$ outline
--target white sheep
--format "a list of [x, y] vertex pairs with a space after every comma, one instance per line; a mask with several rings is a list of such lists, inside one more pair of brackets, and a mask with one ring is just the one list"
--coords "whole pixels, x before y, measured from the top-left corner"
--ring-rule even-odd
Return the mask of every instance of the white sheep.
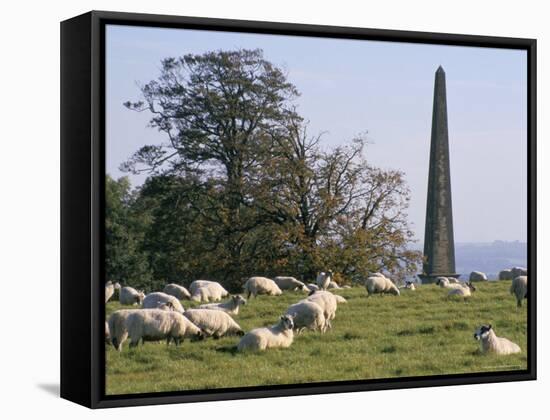
[[294, 328], [299, 335], [304, 329], [308, 329], [312, 331], [319, 331], [323, 333], [326, 331], [327, 327], [323, 309], [316, 303], [312, 301], [302, 301], [292, 305], [287, 309], [286, 314], [293, 316]]
[[189, 299], [191, 298], [191, 295], [188, 290], [184, 287], [180, 285], [173, 283], [169, 284], [167, 284], [164, 289], [163, 292], [169, 295], [171, 295], [177, 298], [178, 300]]
[[246, 304], [246, 300], [240, 295], [232, 295], [230, 300], [226, 302], [222, 303], [218, 303], [204, 304], [199, 306], [200, 309], [207, 309], [220, 310], [232, 315], [238, 315], [240, 306]]
[[417, 290], [416, 289], [416, 287], [414, 283], [410, 281], [405, 281], [405, 283], [404, 285], [399, 287], [399, 289], [407, 289], [413, 291]]
[[347, 300], [343, 297], [339, 295], [333, 294], [337, 303], [345, 303], [343, 304], [347, 303]]
[[238, 344], [237, 349], [239, 352], [254, 351], [263, 351], [269, 348], [287, 348], [292, 344], [294, 335], [293, 333], [294, 325], [292, 316], [288, 315], [282, 315], [278, 323], [270, 327], [267, 327], [254, 329], [244, 335]]
[[105, 285], [105, 303], [107, 303], [114, 294], [116, 289], [120, 291], [121, 287], [121, 285], [117, 282], [113, 284], [112, 281], [108, 281]]
[[446, 277], [440, 276], [436, 278], [436, 280], [435, 284], [442, 288], [446, 288], [449, 286], [450, 282], [448, 278]]
[[309, 290], [307, 286], [302, 282], [293, 277], [285, 276], [276, 276], [273, 280], [281, 290], [290, 290], [295, 291], [299, 290], [301, 291], [308, 292]]
[[317, 285], [320, 290], [327, 290], [330, 283], [332, 279], [332, 271], [329, 270], [328, 272], [321, 272], [317, 275], [316, 282]]
[[349, 285], [343, 285], [342, 288], [345, 289], [350, 289], [353, 287]]
[[374, 294], [383, 294], [388, 293], [399, 296], [400, 292], [399, 290], [391, 280], [385, 277], [374, 276], [367, 278], [366, 283], [366, 288], [368, 293], [367, 297]]
[[512, 270], [510, 269], [504, 269], [499, 272], [498, 277], [499, 280], [513, 280], [514, 276], [513, 278]]
[[527, 298], [528, 290], [528, 280], [527, 276], [517, 276], [512, 282], [510, 289], [510, 293], [516, 297], [517, 307], [522, 307], [522, 300]]
[[191, 300], [201, 302], [219, 301], [223, 298], [229, 295], [229, 293], [220, 283], [212, 281], [204, 280], [197, 280], [191, 283], [189, 290], [191, 294]]
[[488, 279], [486, 274], [482, 272], [478, 271], [473, 271], [470, 273], [469, 280], [470, 282], [475, 281], [487, 281]]
[[307, 286], [310, 292], [311, 291], [315, 291], [320, 290], [318, 286], [316, 284], [310, 283], [308, 284], [307, 285]]
[[[448, 293], [448, 297], [462, 297], [465, 299], [471, 296], [472, 292], [476, 291], [476, 289], [474, 285], [470, 282], [469, 282], [464, 285], [457, 285], [451, 284], [447, 287], [450, 289]], [[453, 286], [458, 286], [456, 287], [451, 287]]]
[[143, 301], [142, 307], [145, 309], [153, 309], [157, 308], [164, 309], [168, 309], [165, 304], [170, 303], [172, 306], [174, 311], [181, 313], [183, 313], [186, 311], [178, 299], [175, 297], [162, 292], [154, 292], [147, 295]]
[[282, 294], [281, 290], [273, 280], [263, 277], [250, 277], [246, 282], [243, 287], [245, 292], [247, 293], [247, 298], [250, 298], [250, 296], [256, 297], [258, 295], [264, 294], [272, 296], [278, 296]]
[[309, 296], [300, 302], [306, 301], [310, 301], [318, 304], [322, 308], [325, 319], [327, 329], [331, 329], [332, 327], [331, 321], [335, 318], [338, 302], [339, 299], [333, 294], [331, 292], [318, 290], [320, 291], [312, 291]]
[[328, 286], [327, 289], [340, 289], [341, 287], [334, 281], [330, 281]]
[[483, 325], [476, 330], [474, 334], [474, 338], [480, 341], [482, 353], [494, 353], [498, 355], [507, 355], [522, 352], [519, 346], [508, 339], [503, 337], [497, 337], [490, 324], [486, 326]]
[[140, 341], [157, 341], [165, 339], [168, 345], [172, 339], [177, 347], [186, 337], [195, 340], [203, 338], [203, 334], [199, 327], [195, 325], [180, 313], [173, 311], [166, 311], [158, 309], [144, 309], [131, 313], [127, 318], [126, 323], [130, 340], [130, 347], [134, 347], [138, 345]]
[[130, 314], [142, 309], [123, 309], [115, 311], [111, 314], [108, 320], [108, 326], [111, 343], [117, 351], [121, 351], [122, 345], [126, 340], [128, 336], [128, 331], [126, 323], [127, 319]]
[[242, 336], [244, 333], [242, 329], [231, 317], [228, 313], [222, 311], [211, 309], [189, 309], [184, 314], [191, 322], [199, 327], [204, 332], [206, 336], [212, 337], [216, 339], [226, 335], [237, 335]]
[[119, 300], [120, 304], [125, 305], [137, 305], [142, 303], [144, 299], [145, 295], [142, 291], [138, 291], [131, 287], [127, 286], [122, 288], [121, 287]]
[[513, 278], [515, 278], [521, 276], [526, 276], [528, 275], [527, 270], [527, 268], [519, 267], [513, 267], [511, 270]]

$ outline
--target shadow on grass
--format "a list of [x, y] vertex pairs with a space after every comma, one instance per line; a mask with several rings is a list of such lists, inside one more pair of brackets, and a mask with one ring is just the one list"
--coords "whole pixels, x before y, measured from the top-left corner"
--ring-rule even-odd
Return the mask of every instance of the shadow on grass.
[[233, 356], [237, 355], [238, 353], [237, 346], [233, 345], [227, 345], [229, 346], [217, 347], [215, 350], [216, 352], [229, 354]]

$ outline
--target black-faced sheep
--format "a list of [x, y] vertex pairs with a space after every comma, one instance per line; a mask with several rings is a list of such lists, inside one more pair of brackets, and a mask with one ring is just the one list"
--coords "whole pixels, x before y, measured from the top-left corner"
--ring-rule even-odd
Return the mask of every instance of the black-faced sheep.
[[512, 282], [510, 289], [510, 293], [516, 297], [517, 307], [522, 307], [522, 300], [528, 297], [528, 276], [517, 276]]
[[143, 301], [142, 307], [145, 309], [154, 309], [156, 308], [167, 309], [166, 304], [170, 303], [172, 306], [174, 311], [181, 313], [185, 312], [184, 308], [178, 299], [175, 297], [162, 292], [154, 292], [147, 295]]
[[519, 346], [508, 339], [503, 337], [497, 337], [493, 330], [491, 325], [483, 325], [475, 331], [474, 336], [475, 339], [480, 341], [482, 353], [494, 353], [498, 355], [507, 355], [522, 352]]
[[126, 287], [121, 288], [119, 302], [123, 305], [139, 305], [143, 302], [145, 295], [142, 291], [138, 291], [131, 287], [126, 286]]
[[210, 309], [223, 311], [229, 314], [234, 315], [238, 315], [240, 306], [246, 304], [246, 300], [240, 295], [232, 295], [230, 300], [226, 302], [222, 303], [218, 303], [204, 304], [199, 306], [200, 309]]
[[366, 283], [366, 288], [368, 293], [368, 297], [374, 294], [383, 294], [387, 293], [399, 296], [400, 292], [399, 290], [391, 280], [385, 277], [374, 276], [367, 278]]
[[199, 328], [181, 314], [175, 311], [166, 311], [158, 309], [144, 309], [129, 314], [126, 322], [130, 341], [130, 347], [137, 346], [140, 341], [157, 341], [165, 339], [168, 345], [172, 339], [177, 346], [186, 338], [197, 340], [203, 338], [203, 333]]
[[244, 333], [242, 329], [231, 317], [228, 313], [222, 311], [211, 309], [189, 309], [184, 314], [189, 320], [203, 331], [205, 335], [217, 339], [223, 336], [230, 335], [237, 335], [242, 336]]
[[289, 290], [296, 291], [300, 290], [301, 291], [308, 292], [309, 290], [307, 286], [302, 282], [293, 277], [283, 276], [276, 276], [273, 280], [281, 290]]
[[169, 284], [167, 284], [164, 289], [163, 292], [169, 295], [176, 297], [178, 300], [189, 299], [191, 298], [191, 295], [188, 290], [184, 287], [180, 285], [173, 283]]
[[293, 332], [294, 327], [293, 318], [291, 315], [282, 315], [278, 323], [270, 327], [267, 327], [254, 329], [243, 336], [236, 349], [240, 352], [253, 351], [251, 352], [263, 351], [269, 348], [287, 348], [292, 344], [294, 335]]
[[223, 298], [229, 295], [229, 293], [220, 283], [212, 281], [204, 280], [197, 280], [191, 283], [189, 290], [191, 294], [191, 300], [198, 302], [214, 302], [219, 301]]
[[243, 286], [244, 290], [247, 294], [247, 299], [251, 296], [255, 297], [263, 294], [273, 296], [278, 296], [282, 294], [281, 290], [273, 280], [263, 277], [250, 277]]

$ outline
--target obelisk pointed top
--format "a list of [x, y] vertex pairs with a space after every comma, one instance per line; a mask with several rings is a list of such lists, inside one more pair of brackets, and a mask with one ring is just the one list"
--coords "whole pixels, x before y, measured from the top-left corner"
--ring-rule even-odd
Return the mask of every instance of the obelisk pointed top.
[[439, 73], [445, 73], [443, 68], [440, 64], [436, 72]]

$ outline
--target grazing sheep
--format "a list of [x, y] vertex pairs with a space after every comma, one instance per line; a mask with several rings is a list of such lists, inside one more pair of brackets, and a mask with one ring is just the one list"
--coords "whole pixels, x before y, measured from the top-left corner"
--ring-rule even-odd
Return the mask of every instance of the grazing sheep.
[[206, 280], [197, 280], [191, 283], [189, 290], [191, 294], [191, 300], [201, 302], [219, 301], [223, 298], [229, 295], [229, 293], [220, 283]]
[[142, 291], [138, 291], [131, 287], [125, 286], [120, 291], [119, 303], [123, 305], [137, 305], [142, 303], [145, 297], [145, 295]]
[[189, 309], [184, 314], [191, 322], [200, 328], [206, 336], [216, 339], [226, 335], [235, 335], [242, 336], [244, 333], [240, 326], [234, 321], [228, 313], [219, 310], [211, 309]]
[[513, 278], [512, 270], [510, 269], [504, 269], [499, 272], [498, 277], [499, 280], [513, 280], [514, 276]]
[[326, 328], [331, 329], [332, 327], [331, 322], [335, 317], [336, 312], [338, 303], [338, 298], [329, 291], [319, 291], [312, 291], [308, 297], [300, 302], [309, 301], [314, 302], [322, 308], [324, 316], [325, 316]]
[[527, 299], [528, 289], [528, 280], [527, 276], [517, 276], [512, 282], [510, 289], [510, 293], [516, 297], [517, 307], [522, 307], [522, 299]]
[[277, 276], [273, 280], [281, 290], [290, 290], [295, 291], [299, 290], [301, 291], [308, 292], [309, 290], [307, 286], [302, 282], [293, 277]]
[[327, 290], [330, 283], [332, 279], [332, 271], [329, 270], [328, 272], [320, 272], [317, 277], [316, 282], [317, 285], [320, 290]]
[[128, 331], [126, 322], [129, 315], [137, 311], [141, 311], [141, 309], [124, 309], [115, 311], [111, 314], [108, 320], [108, 327], [112, 345], [117, 351], [121, 351], [122, 345], [126, 340], [128, 336]]
[[224, 303], [218, 303], [204, 304], [199, 306], [199, 309], [207, 309], [220, 310], [232, 315], [238, 315], [239, 311], [239, 307], [246, 304], [246, 300], [240, 295], [232, 295], [230, 300]]
[[131, 313], [128, 317], [126, 323], [130, 340], [130, 347], [134, 347], [138, 345], [140, 341], [157, 341], [165, 339], [168, 345], [172, 339], [177, 346], [186, 338], [197, 340], [203, 338], [203, 334], [200, 329], [180, 313], [173, 311], [166, 311], [158, 309], [145, 309]]
[[336, 282], [332, 281], [330, 281], [328, 286], [327, 289], [339, 289], [341, 288]]
[[293, 316], [294, 329], [299, 335], [304, 329], [308, 329], [312, 331], [319, 331], [323, 333], [326, 331], [327, 327], [323, 310], [317, 303], [305, 300], [292, 305], [287, 309], [286, 314]]
[[307, 286], [310, 292], [313, 291], [315, 291], [320, 290], [318, 286], [316, 284], [310, 283], [308, 284], [307, 285]]
[[388, 293], [399, 296], [400, 292], [399, 290], [391, 280], [385, 277], [374, 276], [367, 278], [366, 283], [366, 288], [368, 292], [368, 296], [367, 297], [373, 294], [383, 294]]
[[[476, 291], [476, 289], [471, 282], [468, 282], [465, 286], [459, 285], [455, 285], [459, 287], [449, 287], [450, 289], [448, 293], [448, 297], [459, 296], [457, 297], [462, 297], [465, 299], [471, 296], [472, 292]], [[456, 286], [454, 285], [448, 285], [451, 286]]]
[[478, 271], [473, 271], [470, 273], [469, 280], [470, 282], [475, 281], [487, 281], [488, 279], [485, 273]]
[[174, 311], [181, 313], [185, 312], [184, 308], [178, 299], [175, 297], [162, 292], [154, 292], [147, 295], [143, 301], [142, 307], [145, 309], [150, 309], [161, 308], [167, 309], [167, 307], [162, 305], [169, 303], [172, 305]]
[[486, 326], [484, 324], [476, 330], [474, 334], [474, 338], [480, 341], [482, 353], [494, 353], [498, 355], [507, 355], [522, 352], [519, 346], [508, 339], [503, 337], [497, 337], [490, 324]]
[[236, 349], [240, 352], [253, 351], [263, 351], [269, 348], [287, 348], [292, 344], [294, 335], [293, 332], [294, 326], [293, 317], [290, 315], [282, 315], [278, 323], [270, 327], [267, 327], [254, 329], [243, 336]]
[[121, 287], [121, 285], [117, 282], [113, 284], [111, 281], [107, 281], [105, 285], [105, 303], [107, 303], [114, 294], [116, 289], [120, 291]]
[[255, 297], [258, 295], [264, 294], [272, 296], [278, 296], [282, 294], [281, 290], [278, 286], [273, 280], [263, 277], [250, 277], [244, 285], [244, 290], [247, 294], [247, 298], [249, 299], [251, 295]]
[[512, 274], [512, 278], [515, 279], [516, 277], [523, 276], [527, 276], [527, 268], [519, 267], [513, 267], [511, 270]]
[[191, 298], [191, 295], [188, 290], [184, 287], [177, 284], [172, 283], [167, 285], [166, 285], [163, 291], [167, 294], [176, 297], [178, 300], [189, 299]]

